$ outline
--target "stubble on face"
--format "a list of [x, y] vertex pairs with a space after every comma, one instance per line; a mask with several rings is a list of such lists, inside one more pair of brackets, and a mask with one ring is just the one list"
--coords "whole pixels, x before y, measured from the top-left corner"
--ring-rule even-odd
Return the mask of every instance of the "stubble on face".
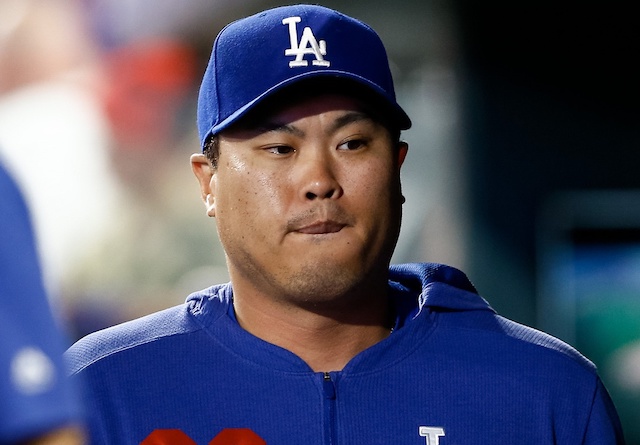
[[[301, 205], [299, 201], [294, 205], [283, 189], [294, 188], [277, 176], [287, 176], [282, 170], [261, 171], [254, 166], [251, 159], [238, 156], [238, 147], [227, 143], [220, 144], [219, 187], [218, 192], [220, 203], [217, 213], [219, 235], [227, 255], [234, 291], [266, 295], [283, 303], [296, 305], [311, 310], [328, 309], [350, 304], [349, 300], [366, 298], [368, 293], [386, 293], [386, 280], [388, 265], [399, 231], [401, 206], [396, 204], [400, 198], [399, 173], [394, 159], [392, 143], [385, 130], [384, 142], [380, 142], [375, 155], [367, 155], [365, 164], [358, 160], [357, 168], [341, 179], [351, 183], [347, 196], [338, 200], [327, 199]], [[321, 229], [329, 232], [339, 227], [338, 234], [312, 234], [317, 224], [326, 225]]]
[[[285, 305], [292, 305], [312, 312], [323, 313], [335, 312], [364, 303], [373, 295], [386, 291], [386, 279], [388, 272], [388, 264], [396, 242], [399, 229], [401, 208], [399, 207], [390, 220], [397, 220], [397, 224], [390, 223], [389, 231], [384, 234], [385, 239], [381, 252], [373, 253], [374, 249], [379, 248], [378, 244], [366, 244], [357, 261], [345, 261], [345, 252], [353, 251], [347, 240], [343, 247], [327, 248], [330, 242], [321, 238], [289, 248], [289, 253], [300, 261], [294, 262], [278, 262], [277, 257], [273, 256], [273, 261], [266, 263], [256, 260], [256, 248], [246, 249], [243, 243], [223, 243], [227, 248], [227, 255], [233, 283], [250, 283], [254, 294], [268, 294], [273, 299]], [[331, 211], [314, 209], [290, 217], [284, 225], [284, 236], [294, 236], [295, 229], [315, 221], [318, 213], [331, 214], [332, 219], [346, 223], [344, 230], [348, 230], [356, 220], [338, 206]], [[220, 233], [221, 239], [225, 239], [225, 234]], [[270, 254], [266, 250], [262, 256]], [[237, 290], [247, 288], [238, 286]], [[252, 217], [247, 213], [247, 219]]]

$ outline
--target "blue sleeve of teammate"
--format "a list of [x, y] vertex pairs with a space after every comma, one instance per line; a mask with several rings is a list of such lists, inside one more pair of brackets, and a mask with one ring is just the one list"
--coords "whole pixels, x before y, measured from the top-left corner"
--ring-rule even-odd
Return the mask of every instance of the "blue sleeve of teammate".
[[62, 362], [62, 354], [66, 345], [51, 312], [44, 287], [29, 214], [22, 196], [13, 180], [0, 163], [0, 443], [9, 443], [38, 434], [69, 423], [80, 421], [80, 411], [76, 396], [67, 379]]

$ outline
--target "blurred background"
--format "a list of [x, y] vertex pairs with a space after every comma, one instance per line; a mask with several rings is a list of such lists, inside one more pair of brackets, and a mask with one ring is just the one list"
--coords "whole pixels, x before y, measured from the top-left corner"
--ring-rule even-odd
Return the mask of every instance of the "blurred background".
[[[594, 2], [422, 0], [328, 0], [321, 3], [360, 18], [375, 28], [387, 45], [400, 101], [413, 119], [414, 127], [403, 135], [412, 147], [403, 174], [406, 201], [404, 223], [394, 262], [423, 261], [443, 262], [465, 270], [480, 292], [502, 315], [556, 334], [578, 348], [597, 364], [623, 419], [629, 444], [640, 445], [640, 156], [638, 30], [629, 2]], [[215, 235], [215, 222], [207, 218], [189, 164], [189, 155], [200, 150], [195, 125], [196, 92], [216, 34], [229, 21], [282, 3], [259, 0], [4, 0], [0, 1], [0, 155], [20, 181], [31, 206], [51, 297], [73, 340], [95, 330], [182, 302], [188, 293], [227, 279], [224, 255]]]

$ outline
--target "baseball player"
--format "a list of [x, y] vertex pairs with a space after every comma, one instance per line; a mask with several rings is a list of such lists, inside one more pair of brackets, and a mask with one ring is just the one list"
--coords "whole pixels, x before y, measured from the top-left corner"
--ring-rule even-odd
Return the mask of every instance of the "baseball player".
[[30, 220], [22, 195], [4, 167], [0, 165], [0, 444], [16, 444], [20, 443], [72, 445], [82, 443], [83, 436], [78, 426], [81, 420], [78, 398], [65, 375], [62, 363], [64, 342], [52, 315], [44, 288]]
[[184, 304], [92, 334], [68, 350], [73, 376], [86, 382], [92, 443], [159, 444], [417, 444], [618, 444], [623, 442], [617, 415], [593, 365], [575, 350], [553, 337], [498, 316], [461, 271], [439, 264], [389, 265], [400, 227], [403, 200], [399, 174], [409, 147], [399, 136], [412, 122], [397, 101], [384, 47], [375, 31], [360, 21], [321, 6], [295, 5], [268, 10], [228, 25], [218, 35], [201, 85], [197, 121], [203, 150], [190, 158], [207, 215], [215, 218], [218, 235], [226, 252], [230, 282], [193, 293]]

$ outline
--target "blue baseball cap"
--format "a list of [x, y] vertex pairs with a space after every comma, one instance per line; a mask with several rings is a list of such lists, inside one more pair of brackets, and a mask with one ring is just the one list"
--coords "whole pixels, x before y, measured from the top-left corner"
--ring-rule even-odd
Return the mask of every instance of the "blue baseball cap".
[[372, 28], [360, 21], [328, 8], [314, 5], [295, 5], [274, 8], [231, 23], [219, 33], [214, 43], [212, 53], [201, 84], [198, 101], [197, 119], [200, 141], [203, 147], [209, 137], [218, 133], [237, 121], [260, 102], [286, 87], [310, 78], [345, 79], [364, 87], [371, 97], [389, 109], [385, 110], [401, 131], [411, 127], [411, 120], [397, 102], [386, 51], [380, 38]]

